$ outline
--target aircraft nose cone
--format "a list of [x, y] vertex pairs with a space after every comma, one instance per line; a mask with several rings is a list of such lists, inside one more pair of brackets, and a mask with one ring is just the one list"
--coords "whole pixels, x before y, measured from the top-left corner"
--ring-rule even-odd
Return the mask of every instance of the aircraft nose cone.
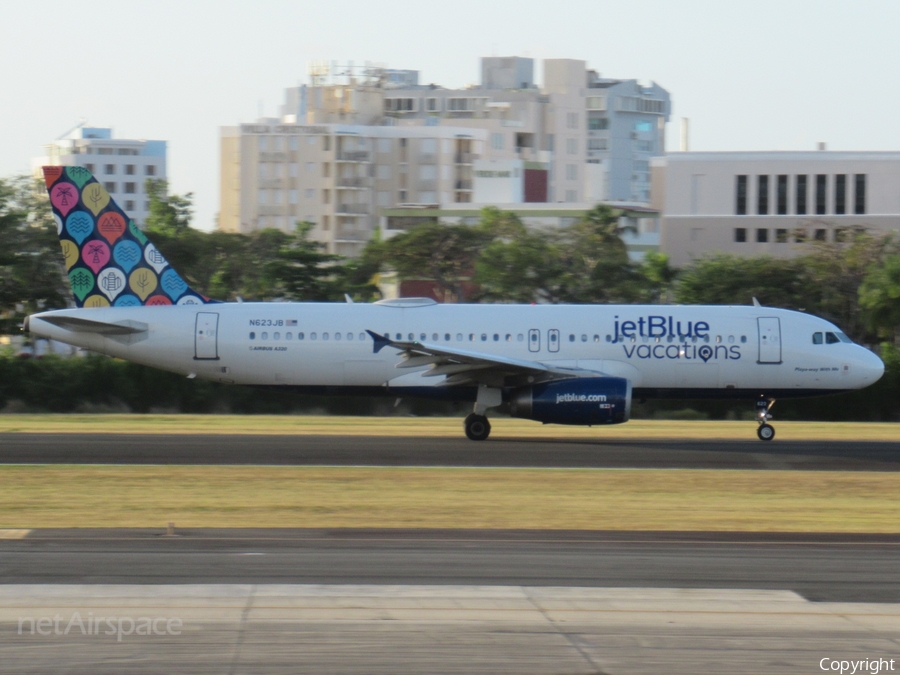
[[860, 368], [864, 380], [868, 385], [877, 381], [882, 377], [885, 369], [883, 361], [877, 355], [865, 349], [865, 353], [861, 359]]

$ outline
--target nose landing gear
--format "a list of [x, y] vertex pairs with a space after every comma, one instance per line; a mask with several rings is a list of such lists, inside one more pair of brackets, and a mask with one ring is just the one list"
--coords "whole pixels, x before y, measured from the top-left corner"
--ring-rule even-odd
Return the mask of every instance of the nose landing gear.
[[767, 441], [774, 439], [775, 435], [775, 428], [767, 422], [774, 417], [769, 412], [775, 403], [775, 399], [758, 399], [756, 405], [758, 426], [757, 435], [760, 440]]

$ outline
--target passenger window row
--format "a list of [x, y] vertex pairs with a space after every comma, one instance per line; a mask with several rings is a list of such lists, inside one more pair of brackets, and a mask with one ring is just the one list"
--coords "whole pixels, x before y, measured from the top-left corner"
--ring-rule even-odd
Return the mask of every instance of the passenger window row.
[[[345, 338], [348, 342], [356, 339], [355, 335], [349, 332], [345, 334], [338, 332], [333, 334], [334, 341], [340, 341]], [[276, 331], [272, 333], [271, 338], [276, 341], [282, 339], [282, 334]], [[297, 332], [296, 339], [300, 341], [307, 339], [305, 332]], [[321, 333], [321, 339], [324, 341], [331, 339], [332, 335], [328, 332]], [[320, 335], [316, 332], [311, 332], [307, 338], [311, 340], [317, 340]], [[293, 332], [288, 332], [283, 335], [285, 340], [291, 341], [294, 337]], [[266, 331], [260, 333], [259, 338], [262, 340], [268, 340], [270, 336]], [[249, 339], [253, 340], [257, 339], [257, 335], [255, 331], [249, 332]], [[367, 335], [361, 331], [358, 335], [359, 341], [364, 341]]]
[[[701, 341], [707, 343], [711, 341], [709, 335], [699, 338], [696, 336], [680, 336], [676, 337], [671, 335], [665, 336], [665, 341], [669, 343], [680, 341], [685, 341], [689, 339], [693, 344]], [[640, 338], [643, 343], [662, 343], [663, 337], [652, 337], [644, 336]], [[633, 336], [627, 337], [623, 335], [618, 335], [615, 340], [617, 342], [623, 342], [627, 340], [633, 343], [637, 342], [639, 336]], [[728, 343], [734, 343], [736, 339], [734, 335], [729, 335], [727, 338]], [[610, 334], [606, 334], [606, 342], [613, 342], [613, 336]], [[747, 337], [745, 334], [740, 337], [740, 343], [747, 343]], [[716, 336], [716, 342], [719, 343], [723, 342], [723, 336]], [[594, 336], [594, 342], [599, 342], [599, 336]], [[586, 336], [582, 334], [582, 341], [586, 342]], [[574, 335], [570, 335], [570, 341], [574, 341]]]

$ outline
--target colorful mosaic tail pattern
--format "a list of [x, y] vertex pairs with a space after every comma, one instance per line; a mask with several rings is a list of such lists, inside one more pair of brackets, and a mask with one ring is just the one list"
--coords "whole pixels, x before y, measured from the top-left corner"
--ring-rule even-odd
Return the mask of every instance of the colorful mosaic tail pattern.
[[70, 283], [77, 307], [137, 306], [207, 304], [209, 299], [192, 290], [156, 248], [111, 198], [108, 192], [84, 167], [45, 166], [43, 171], [61, 244]]

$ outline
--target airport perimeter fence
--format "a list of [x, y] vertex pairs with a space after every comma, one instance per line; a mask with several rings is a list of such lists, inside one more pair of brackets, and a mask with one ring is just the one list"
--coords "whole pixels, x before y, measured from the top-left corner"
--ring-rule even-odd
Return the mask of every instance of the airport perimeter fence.
[[[255, 388], [202, 381], [99, 355], [88, 355], [82, 358], [63, 358], [53, 355], [29, 359], [8, 352], [0, 355], [0, 413], [52, 412], [57, 413], [207, 413], [257, 414], [414, 415], [462, 416], [471, 411], [471, 403], [460, 403], [404, 399], [398, 406], [394, 397], [311, 396], [276, 388]], [[900, 349], [884, 344], [881, 355], [886, 365], [885, 375], [878, 383], [863, 390], [841, 395], [778, 401], [774, 412], [783, 420], [900, 421]], [[692, 419], [751, 419], [754, 415], [753, 401], [717, 400], [667, 400], [635, 401], [632, 412], [635, 418]]]

